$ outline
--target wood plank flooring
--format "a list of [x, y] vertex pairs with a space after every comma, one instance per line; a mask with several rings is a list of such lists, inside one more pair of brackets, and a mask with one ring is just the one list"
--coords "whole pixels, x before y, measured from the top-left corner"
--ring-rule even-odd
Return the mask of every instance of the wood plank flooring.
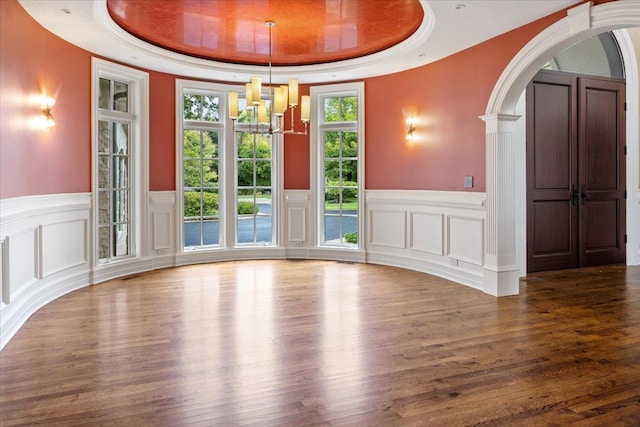
[[450, 426], [481, 425], [550, 426], [640, 426], [640, 267], [613, 266], [536, 274], [521, 283], [521, 295], [496, 299], [478, 291], [421, 273], [391, 267], [321, 261], [250, 261], [196, 265], [150, 272], [81, 289], [51, 303], [32, 316], [0, 354], [0, 425], [255, 426], [355, 425]]

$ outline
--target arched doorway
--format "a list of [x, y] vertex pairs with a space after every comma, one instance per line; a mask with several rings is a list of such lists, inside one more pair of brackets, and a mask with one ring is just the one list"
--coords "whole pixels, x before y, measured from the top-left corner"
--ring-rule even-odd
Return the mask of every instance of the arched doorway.
[[[520, 115], [515, 114], [517, 104], [526, 85], [548, 59], [575, 43], [603, 32], [630, 27], [640, 26], [640, 12], [636, 2], [623, 0], [595, 6], [586, 3], [569, 10], [566, 17], [552, 25], [532, 39], [513, 59], [506, 68], [494, 88], [483, 119], [486, 125], [487, 215], [484, 276], [484, 292], [498, 296], [518, 294], [519, 290], [519, 277], [523, 274], [522, 263], [527, 242], [523, 240], [522, 225], [517, 212], [524, 210], [524, 201], [518, 183], [524, 182], [524, 168], [520, 167], [525, 139]], [[627, 70], [628, 117], [634, 118], [627, 120], [627, 187], [630, 191], [627, 201], [628, 226], [627, 264], [640, 264], [640, 226], [637, 221], [640, 211], [638, 207], [638, 172], [639, 168], [638, 141], [638, 67], [632, 45], [622, 32], [616, 33]]]

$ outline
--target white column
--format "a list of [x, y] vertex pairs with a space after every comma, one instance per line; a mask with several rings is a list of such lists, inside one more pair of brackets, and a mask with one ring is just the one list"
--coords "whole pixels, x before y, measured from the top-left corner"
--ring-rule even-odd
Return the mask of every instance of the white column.
[[517, 189], [516, 170], [517, 165], [516, 134], [516, 122], [520, 119], [519, 115], [493, 114], [480, 117], [486, 123], [486, 179], [487, 209], [486, 214], [487, 220], [485, 244], [484, 284], [483, 288], [484, 292], [496, 296], [515, 295], [519, 293], [519, 270], [517, 265], [516, 248], [516, 193]]

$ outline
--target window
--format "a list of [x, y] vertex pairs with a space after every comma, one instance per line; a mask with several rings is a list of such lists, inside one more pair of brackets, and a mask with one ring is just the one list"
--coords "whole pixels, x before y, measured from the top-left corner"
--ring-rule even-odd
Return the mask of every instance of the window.
[[226, 103], [229, 91], [238, 91], [238, 87], [194, 81], [177, 80], [177, 100], [179, 145], [177, 158], [179, 175], [177, 188], [182, 192], [182, 232], [183, 250], [193, 250], [272, 245], [276, 242], [275, 223], [277, 208], [272, 202], [277, 191], [274, 185], [276, 175], [274, 166], [277, 151], [273, 143], [279, 138], [272, 135], [250, 133], [252, 112], [245, 108], [245, 99], [239, 99], [239, 113], [234, 132], [226, 114]]
[[318, 165], [315, 173], [317, 182], [317, 202], [320, 219], [318, 228], [320, 244], [350, 248], [360, 248], [361, 227], [363, 160], [363, 88], [361, 84], [347, 84], [324, 87], [312, 88], [312, 95], [318, 108], [318, 134], [316, 138], [318, 161], [312, 163]]
[[221, 242], [220, 213], [220, 198], [219, 175], [220, 165], [219, 148], [223, 127], [220, 121], [220, 94], [211, 93], [205, 94], [185, 90], [182, 100], [183, 104], [182, 153], [183, 225], [183, 242], [185, 248], [194, 248], [208, 246], [218, 246]]
[[146, 73], [94, 59], [93, 63], [95, 111], [94, 116], [96, 121], [93, 147], [94, 157], [94, 177], [93, 182], [96, 255], [99, 264], [105, 264], [140, 255], [141, 228], [140, 223], [144, 210], [140, 201], [143, 196], [143, 190], [146, 186], [146, 166], [142, 161], [146, 156], [146, 134], [142, 125], [146, 117], [146, 105], [143, 101], [148, 83]]
[[273, 244], [272, 185], [272, 136], [267, 134], [251, 134], [243, 132], [236, 135], [237, 145], [237, 194], [236, 203], [238, 215], [237, 220], [237, 244]]

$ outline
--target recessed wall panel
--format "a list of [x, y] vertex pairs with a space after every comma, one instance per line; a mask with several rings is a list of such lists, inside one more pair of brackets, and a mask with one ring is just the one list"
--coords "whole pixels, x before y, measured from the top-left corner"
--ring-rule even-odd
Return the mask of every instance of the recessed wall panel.
[[14, 299], [19, 292], [25, 287], [31, 283], [37, 281], [37, 252], [36, 250], [37, 228], [31, 228], [19, 233], [7, 237], [9, 252], [8, 256], [9, 272], [9, 298]]
[[371, 245], [385, 246], [404, 249], [406, 246], [406, 215], [405, 211], [394, 211], [372, 210], [370, 214], [370, 227]]
[[410, 249], [440, 255], [444, 255], [443, 223], [444, 215], [436, 213], [424, 213], [412, 212], [410, 215]]
[[85, 219], [77, 220], [44, 225], [41, 227], [42, 251], [41, 256], [42, 270], [43, 278], [56, 272], [64, 270], [87, 262], [87, 252], [86, 248], [87, 236], [87, 223]]
[[448, 249], [448, 256], [463, 261], [478, 265], [483, 265], [483, 237], [484, 221], [481, 219], [452, 216], [448, 216]]

